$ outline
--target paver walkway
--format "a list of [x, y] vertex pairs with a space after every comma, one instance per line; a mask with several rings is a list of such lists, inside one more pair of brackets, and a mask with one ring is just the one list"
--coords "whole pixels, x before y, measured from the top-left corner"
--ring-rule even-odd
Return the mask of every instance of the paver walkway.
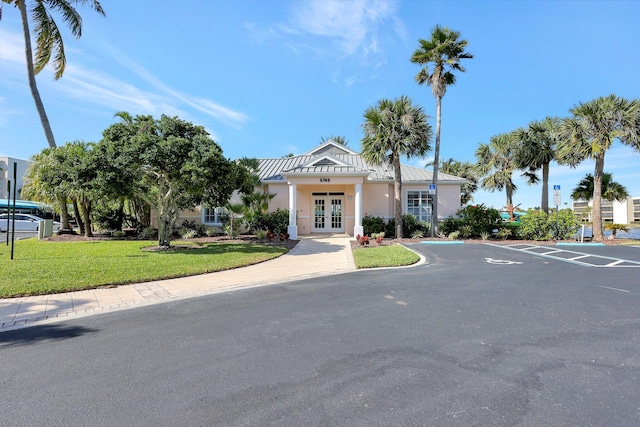
[[273, 260], [242, 268], [188, 277], [149, 282], [123, 286], [58, 294], [7, 299], [0, 299], [0, 332], [82, 316], [186, 298], [230, 291], [346, 272], [355, 270], [350, 243], [351, 237], [347, 235], [336, 235], [318, 236], [301, 236], [299, 243], [288, 253]]

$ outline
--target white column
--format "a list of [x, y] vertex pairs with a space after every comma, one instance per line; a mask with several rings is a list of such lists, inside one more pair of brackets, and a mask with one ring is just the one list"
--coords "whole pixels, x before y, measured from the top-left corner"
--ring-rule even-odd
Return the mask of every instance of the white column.
[[358, 235], [363, 235], [364, 233], [362, 223], [362, 184], [358, 182], [355, 186], [355, 220], [354, 233], [354, 237]]
[[297, 225], [296, 220], [297, 214], [296, 199], [297, 193], [295, 184], [289, 184], [289, 223], [287, 232], [292, 240], [297, 240]]

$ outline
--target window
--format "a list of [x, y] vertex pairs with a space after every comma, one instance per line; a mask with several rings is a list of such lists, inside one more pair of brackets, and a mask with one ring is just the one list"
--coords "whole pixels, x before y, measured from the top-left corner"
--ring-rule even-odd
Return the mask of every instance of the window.
[[407, 202], [406, 213], [416, 216], [417, 220], [422, 221], [430, 222], [431, 218], [432, 204], [432, 196], [426, 190], [420, 191], [415, 191], [407, 191]]
[[211, 225], [221, 225], [227, 216], [227, 212], [225, 208], [221, 207], [214, 208], [205, 208], [203, 211], [203, 223]]

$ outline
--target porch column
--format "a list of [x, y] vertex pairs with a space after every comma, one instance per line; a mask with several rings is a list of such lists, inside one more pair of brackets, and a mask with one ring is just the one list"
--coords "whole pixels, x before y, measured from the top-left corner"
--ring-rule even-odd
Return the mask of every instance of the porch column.
[[296, 195], [296, 185], [289, 183], [289, 223], [287, 231], [290, 236], [290, 239], [297, 240], [297, 224], [296, 222], [297, 218]]
[[364, 235], [362, 223], [362, 184], [358, 182], [355, 186], [355, 220], [354, 233], [354, 237], [358, 235]]

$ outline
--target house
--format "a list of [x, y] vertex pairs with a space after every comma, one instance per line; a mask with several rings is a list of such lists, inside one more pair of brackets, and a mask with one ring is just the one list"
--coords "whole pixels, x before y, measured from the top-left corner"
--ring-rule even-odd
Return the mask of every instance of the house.
[[[344, 233], [354, 235], [363, 234], [362, 217], [368, 215], [389, 219], [394, 217], [394, 173], [391, 165], [374, 165], [366, 162], [359, 153], [331, 140], [302, 155], [291, 157], [268, 159], [259, 159], [259, 176], [262, 188], [275, 196], [269, 203], [269, 211], [280, 209], [289, 210], [290, 217], [288, 231], [292, 238], [313, 233]], [[428, 189], [432, 181], [432, 172], [418, 167], [402, 165], [402, 200], [403, 212], [415, 215], [419, 220], [430, 221], [431, 217], [432, 195]], [[460, 186], [467, 181], [461, 178], [439, 173], [438, 212], [440, 219], [455, 215], [460, 208]], [[220, 219], [225, 210], [219, 208], [202, 208], [193, 213], [200, 218], [192, 217], [209, 226], [220, 226]]]

